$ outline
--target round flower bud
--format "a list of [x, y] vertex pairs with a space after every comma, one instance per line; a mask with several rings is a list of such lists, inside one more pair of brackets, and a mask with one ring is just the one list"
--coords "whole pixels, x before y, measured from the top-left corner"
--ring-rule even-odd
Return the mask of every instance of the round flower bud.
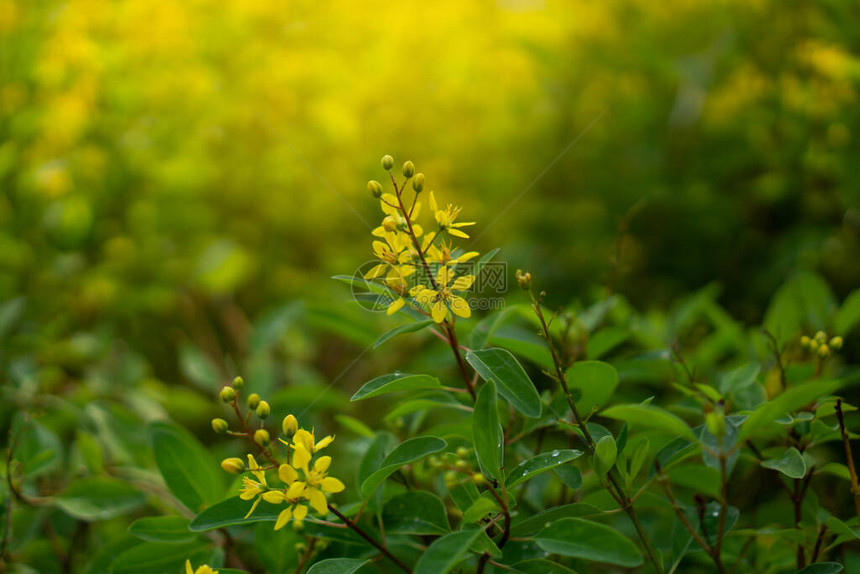
[[238, 377], [235, 377], [232, 384], [235, 389], [239, 389], [243, 388], [244, 384], [244, 379], [240, 376], [236, 376]]
[[282, 428], [285, 435], [289, 437], [294, 435], [298, 429], [298, 422], [295, 416], [289, 413], [282, 421]]
[[469, 465], [468, 461], [464, 460], [460, 459], [462, 460], [457, 460], [455, 464], [455, 468], [462, 470], [465, 470]]
[[220, 418], [216, 418], [211, 420], [211, 426], [215, 432], [220, 434], [225, 432], [228, 430], [229, 426], [226, 420]]
[[259, 405], [261, 400], [259, 395], [257, 393], [253, 393], [248, 396], [247, 402], [249, 409], [255, 410]]
[[263, 400], [259, 404], [256, 409], [256, 414], [258, 418], [263, 419], [267, 419], [271, 412], [270, 406], [268, 402]]
[[843, 345], [843, 338], [839, 336], [836, 336], [830, 339], [829, 345], [832, 349], [837, 350], [841, 349]]
[[394, 163], [394, 158], [390, 155], [384, 155], [381, 160], [382, 167], [386, 170], [392, 170]]
[[233, 457], [225, 459], [221, 462], [222, 469], [230, 473], [235, 474], [239, 473], [244, 472], [245, 468], [245, 464], [242, 459]]
[[810, 341], [809, 348], [814, 351], [815, 351], [819, 348], [820, 344], [816, 339], [811, 339]]
[[446, 486], [450, 488], [456, 485], [458, 478], [456, 473], [452, 471], [448, 471], [444, 474], [444, 478]]
[[530, 288], [531, 276], [529, 272], [523, 273], [519, 268], [516, 272], [516, 279], [521, 289], [527, 290]]
[[473, 482], [477, 485], [485, 484], [486, 480], [486, 479], [482, 473], [474, 473], [471, 477]]
[[469, 454], [469, 449], [463, 446], [456, 448], [456, 455], [461, 458], [466, 458]]
[[412, 161], [407, 161], [403, 164], [402, 171], [404, 177], [409, 178], [414, 175], [414, 165]]
[[817, 331], [815, 335], [815, 339], [820, 343], [825, 343], [827, 339], [827, 334], [823, 331]]
[[235, 392], [233, 388], [234, 387], [226, 386], [221, 389], [220, 393], [220, 397], [223, 402], [228, 403], [232, 402], [235, 396]]
[[392, 232], [396, 231], [398, 228], [398, 223], [395, 217], [389, 215], [384, 218], [382, 222], [382, 226], [385, 231]]
[[706, 427], [711, 434], [716, 437], [723, 437], [726, 433], [725, 416], [723, 410], [716, 410], [706, 414], [705, 419]]
[[302, 553], [306, 551], [307, 550], [307, 546], [304, 542], [299, 542], [294, 545], [294, 548], [297, 553]]
[[817, 352], [818, 356], [822, 359], [823, 359], [827, 358], [830, 354], [830, 349], [828, 345], [827, 344], [823, 344], [818, 348]]
[[809, 337], [804, 335], [800, 339], [800, 343], [804, 348], [809, 347], [811, 340]]
[[254, 442], [264, 447], [269, 445], [271, 439], [268, 431], [264, 429], [257, 429], [254, 434]]
[[379, 182], [374, 180], [370, 180], [367, 184], [368, 189], [374, 198], [380, 198], [383, 193], [383, 187]]
[[294, 519], [291, 523], [291, 526], [294, 531], [300, 533], [304, 531], [304, 526], [303, 521]]
[[425, 181], [425, 177], [423, 173], [419, 173], [415, 175], [412, 184], [413, 190], [417, 193], [423, 192]]

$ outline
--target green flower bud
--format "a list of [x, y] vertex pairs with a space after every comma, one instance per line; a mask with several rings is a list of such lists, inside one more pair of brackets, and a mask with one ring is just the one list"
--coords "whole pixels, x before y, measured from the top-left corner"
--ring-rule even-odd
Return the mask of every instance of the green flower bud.
[[414, 165], [412, 161], [407, 161], [403, 164], [402, 171], [404, 177], [409, 178], [414, 175]]
[[462, 446], [456, 449], [456, 455], [461, 458], [464, 458], [468, 456], [470, 452], [471, 451], [467, 448]]
[[800, 343], [802, 347], [807, 348], [809, 347], [811, 340], [809, 337], [804, 335], [800, 339]]
[[374, 198], [380, 198], [383, 193], [383, 187], [379, 182], [374, 180], [370, 180], [367, 184], [368, 189]]
[[232, 402], [235, 396], [235, 392], [233, 388], [234, 387], [226, 386], [221, 389], [220, 394], [220, 398], [223, 402], [228, 403]]
[[270, 435], [268, 431], [264, 429], [257, 429], [254, 434], [254, 442], [264, 447], [269, 445], [271, 440]]
[[245, 468], [245, 464], [242, 459], [233, 457], [225, 459], [221, 462], [222, 469], [230, 473], [235, 474], [239, 473], [244, 472]]
[[249, 395], [247, 401], [248, 407], [253, 410], [257, 410], [256, 409], [260, 403], [261, 399], [257, 393], [252, 393], [254, 394]]
[[465, 470], [469, 465], [468, 461], [462, 459], [455, 462], [455, 468], [462, 470]]
[[815, 335], [815, 339], [820, 343], [825, 343], [827, 340], [827, 336], [825, 332], [823, 331], [817, 331]]
[[394, 158], [390, 155], [384, 155], [381, 160], [382, 167], [386, 170], [392, 170], [394, 163]]
[[453, 471], [447, 471], [444, 475], [444, 480], [447, 487], [450, 488], [456, 485], [458, 480], [457, 474]]
[[474, 473], [471, 477], [473, 482], [477, 485], [481, 485], [485, 483], [487, 481], [486, 480], [485, 476], [481, 473]]
[[531, 280], [531, 276], [529, 272], [523, 273], [519, 268], [516, 272], [516, 279], [521, 289], [527, 290], [530, 288]]
[[723, 410], [716, 410], [706, 414], [705, 421], [708, 430], [714, 437], [723, 437], [726, 433], [725, 416]]
[[295, 416], [289, 413], [283, 420], [282, 424], [282, 428], [285, 435], [289, 437], [294, 435], [298, 429], [298, 422]]
[[815, 340], [816, 339], [811, 339], [809, 344], [809, 348], [814, 351], [818, 349], [820, 345], [819, 341]]
[[822, 359], [826, 359], [830, 354], [830, 349], [828, 345], [827, 344], [823, 344], [818, 348], [817, 352], [818, 356]]
[[211, 425], [214, 431], [219, 434], [226, 432], [228, 430], [229, 426], [226, 420], [220, 418], [216, 418], [211, 420]]
[[301, 554], [307, 550], [307, 546], [304, 542], [299, 542], [294, 545], [294, 549], [297, 553]]
[[236, 376], [238, 377], [235, 377], [232, 384], [235, 389], [239, 389], [243, 388], [244, 384], [244, 379], [240, 376]]
[[270, 415], [271, 411], [270, 406], [268, 402], [263, 400], [259, 404], [256, 409], [256, 413], [257, 417], [264, 420]]
[[291, 526], [294, 531], [300, 533], [304, 531], [304, 526], [303, 521], [297, 520], [296, 521], [295, 519], [291, 521]]
[[834, 336], [836, 337], [831, 338], [829, 345], [832, 349], [836, 350], [840, 350], [842, 348], [843, 344], [843, 338], [839, 336]]
[[423, 192], [425, 181], [425, 177], [423, 173], [419, 173], [415, 175], [412, 184], [413, 190], [417, 193]]

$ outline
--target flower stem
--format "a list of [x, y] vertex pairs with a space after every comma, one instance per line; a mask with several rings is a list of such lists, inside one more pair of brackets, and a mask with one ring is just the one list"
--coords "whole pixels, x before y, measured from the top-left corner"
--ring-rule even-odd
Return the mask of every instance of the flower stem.
[[359, 526], [330, 504], [328, 504], [328, 509], [347, 525], [351, 529], [382, 553], [385, 556], [401, 569], [409, 574], [413, 571], [395, 556], [383, 545], [378, 542]]

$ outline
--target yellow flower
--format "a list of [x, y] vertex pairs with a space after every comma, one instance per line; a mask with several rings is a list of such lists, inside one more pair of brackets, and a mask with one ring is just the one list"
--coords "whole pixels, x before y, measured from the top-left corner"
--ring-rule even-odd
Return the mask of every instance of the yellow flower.
[[439, 271], [435, 280], [438, 290], [429, 289], [422, 285], [417, 286], [410, 291], [417, 301], [430, 307], [432, 319], [438, 323], [444, 322], [449, 317], [449, 310], [460, 317], [467, 318], [472, 314], [467, 301], [453, 292], [456, 291], [465, 291], [474, 283], [474, 276], [468, 275], [454, 278], [452, 269], [444, 265]]
[[[299, 429], [295, 434], [293, 438], [293, 443], [291, 446], [295, 449], [299, 446], [303, 446], [307, 453], [314, 454], [332, 443], [334, 439], [334, 436], [327, 436], [319, 441], [315, 441], [313, 432], [309, 432], [304, 429]], [[300, 468], [305, 465], [296, 465], [294, 462], [293, 467]]]
[[428, 246], [424, 247], [427, 261], [437, 263], [444, 265], [456, 264], [470, 260], [479, 255], [477, 251], [466, 252], [456, 257], [451, 257], [454, 250], [453, 245], [451, 241], [446, 242], [442, 241], [438, 247], [431, 242]]
[[[328, 507], [325, 493], [337, 493], [343, 491], [345, 487], [341, 481], [333, 477], [327, 476], [327, 471], [331, 463], [331, 457], [323, 456], [316, 460], [312, 470], [308, 470], [307, 464], [311, 461], [309, 453], [300, 445], [296, 452], [300, 458], [297, 462], [304, 462], [303, 468], [307, 481], [294, 483], [287, 494], [289, 498], [291, 494], [304, 497], [319, 514], [326, 514]], [[296, 462], [296, 454], [294, 454], [294, 462]]]
[[409, 252], [404, 244], [398, 238], [394, 233], [386, 233], [384, 236], [385, 242], [379, 241], [373, 241], [372, 248], [375, 256], [383, 262], [375, 266], [365, 274], [364, 279], [374, 279], [384, 276], [388, 271], [388, 278], [402, 278], [411, 275], [414, 271], [414, 267], [410, 265], [411, 257]]
[[243, 500], [250, 500], [256, 498], [245, 518], [249, 518], [259, 504], [260, 500], [265, 500], [268, 502], [277, 504], [283, 501], [283, 493], [276, 491], [270, 490], [265, 477], [265, 472], [258, 464], [253, 455], [248, 454], [249, 468], [256, 480], [247, 476], [243, 477], [243, 486], [240, 490], [240, 498]]
[[466, 222], [454, 223], [461, 210], [460, 206], [455, 206], [449, 203], [445, 209], [439, 209], [433, 191], [430, 191], [430, 206], [434, 213], [434, 217], [441, 228], [445, 230], [451, 235], [463, 238], [470, 238], [467, 234], [459, 230], [458, 228], [472, 225], [476, 222]]
[[[383, 221], [383, 224], [373, 230], [372, 234], [379, 237], [384, 237], [387, 232], [402, 230], [406, 227], [406, 221], [405, 216], [400, 210], [398, 198], [392, 194], [383, 194], [380, 199], [381, 209], [386, 215]], [[423, 229], [420, 225], [416, 223], [421, 210], [421, 203], [417, 201], [411, 211], [409, 220], [412, 225], [412, 229], [416, 237], [420, 237], [423, 233]]]
[[185, 566], [186, 574], [218, 574], [218, 570], [213, 570], [210, 566], [206, 565], [201, 565], [195, 570], [193, 570], [190, 560], [186, 560]]

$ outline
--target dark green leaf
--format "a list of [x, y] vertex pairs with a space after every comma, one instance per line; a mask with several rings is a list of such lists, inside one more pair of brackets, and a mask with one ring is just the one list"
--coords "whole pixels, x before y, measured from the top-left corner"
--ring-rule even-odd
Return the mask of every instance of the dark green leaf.
[[557, 563], [542, 559], [535, 559], [518, 563], [514, 565], [515, 571], [524, 574], [576, 574], [576, 572], [567, 567]]
[[496, 392], [496, 385], [492, 380], [488, 380], [478, 392], [472, 418], [472, 432], [476, 456], [479, 464], [484, 474], [497, 480], [504, 480], [501, 470], [502, 462], [502, 445], [503, 435], [499, 420]]
[[381, 335], [374, 344], [373, 349], [377, 348], [392, 338], [402, 334], [403, 334], [416, 332], [436, 323], [432, 320], [425, 320], [423, 321], [419, 321], [407, 323], [394, 328]]
[[742, 442], [751, 436], [753, 432], [763, 425], [771, 423], [781, 416], [792, 412], [834, 392], [843, 385], [843, 381], [831, 381], [813, 380], [813, 381], [797, 386], [788, 389], [773, 399], [761, 405], [752, 412], [740, 428], [738, 441]]
[[430, 454], [443, 450], [447, 445], [446, 441], [437, 437], [427, 436], [409, 439], [400, 444], [387, 456], [381, 462], [379, 468], [362, 483], [361, 490], [363, 496], [367, 497], [391, 474], [404, 465], [418, 460]]
[[72, 481], [63, 493], [56, 498], [56, 504], [67, 513], [76, 518], [86, 521], [100, 521], [118, 516], [140, 506], [146, 499], [145, 495], [127, 483], [112, 479], [97, 477], [79, 479]]
[[185, 561], [190, 560], [195, 567], [207, 561], [211, 554], [211, 546], [209, 542], [195, 541], [178, 544], [174, 544], [154, 542], [145, 542], [121, 553], [112, 563], [110, 571], [114, 574], [159, 574], [183, 572]]
[[437, 378], [426, 374], [418, 374], [398, 373], [397, 372], [378, 377], [364, 384], [352, 397], [350, 401], [356, 401], [396, 391], [438, 388], [442, 386]]
[[200, 532], [228, 526], [247, 524], [263, 521], [275, 521], [283, 506], [270, 504], [263, 501], [248, 519], [243, 518], [250, 509], [252, 502], [243, 500], [236, 496], [217, 503], [205, 509], [190, 522], [189, 529], [193, 532]]
[[485, 381], [494, 381], [498, 386], [498, 392], [516, 409], [526, 416], [536, 418], [540, 416], [542, 408], [540, 398], [532, 382], [522, 367], [513, 355], [505, 349], [495, 348], [467, 352], [466, 359]]
[[818, 563], [812, 564], [796, 572], [796, 574], [836, 574], [840, 572], [844, 569], [843, 565], [835, 562], [820, 562]]
[[615, 463], [617, 456], [617, 446], [615, 441], [611, 434], [603, 437], [596, 443], [595, 450], [595, 457], [600, 474], [604, 476], [611, 470]]
[[574, 503], [555, 507], [540, 512], [532, 516], [520, 519], [519, 517], [514, 519], [511, 531], [511, 536], [519, 538], [528, 537], [533, 535], [545, 528], [547, 525], [564, 518], [572, 518], [600, 514], [601, 510], [591, 505], [583, 503]]
[[131, 524], [128, 529], [129, 533], [141, 539], [153, 542], [162, 542], [175, 544], [180, 543], [189, 542], [195, 539], [195, 535], [189, 529], [189, 520], [183, 517], [169, 516], [159, 516], [155, 517], [146, 517], [138, 519]]
[[571, 449], [564, 450], [554, 450], [550, 452], [543, 453], [531, 459], [522, 462], [508, 474], [505, 480], [506, 488], [512, 488], [536, 475], [559, 466], [575, 459], [582, 455], [582, 451]]
[[759, 374], [761, 367], [759, 363], [749, 363], [730, 372], [722, 379], [720, 387], [721, 391], [726, 394], [739, 392], [755, 382]]
[[807, 469], [805, 461], [802, 454], [794, 447], [789, 447], [784, 452], [782, 456], [778, 459], [772, 459], [766, 460], [761, 463], [763, 467], [776, 470], [791, 478], [799, 479], [804, 477]]
[[450, 531], [444, 503], [434, 494], [423, 491], [409, 491], [393, 497], [383, 507], [382, 517], [386, 532], [393, 534], [429, 535], [442, 535]]
[[611, 418], [624, 421], [630, 424], [667, 432], [675, 436], [681, 437], [694, 442], [697, 438], [684, 421], [675, 415], [657, 406], [641, 404], [627, 404], [614, 406], [604, 411], [601, 415]]
[[165, 422], [157, 422], [150, 425], [149, 431], [157, 465], [171, 493], [189, 509], [196, 512], [205, 507], [221, 500], [224, 493], [224, 488], [216, 461], [194, 436], [184, 429], [174, 424]]
[[575, 400], [577, 408], [583, 415], [590, 413], [595, 407], [604, 408], [608, 403], [618, 383], [618, 376], [614, 367], [601, 361], [578, 361], [567, 370], [568, 383]]
[[368, 562], [368, 559], [338, 558], [332, 558], [323, 560], [312, 565], [306, 574], [351, 574], [355, 572]]
[[539, 546], [547, 552], [627, 567], [634, 567], [643, 563], [643, 559], [635, 544], [614, 529], [599, 523], [578, 518], [564, 518], [555, 522], [540, 532], [535, 539]]
[[465, 558], [471, 546], [484, 530], [478, 529], [454, 532], [443, 536], [432, 543], [418, 561], [412, 574], [446, 574]]

